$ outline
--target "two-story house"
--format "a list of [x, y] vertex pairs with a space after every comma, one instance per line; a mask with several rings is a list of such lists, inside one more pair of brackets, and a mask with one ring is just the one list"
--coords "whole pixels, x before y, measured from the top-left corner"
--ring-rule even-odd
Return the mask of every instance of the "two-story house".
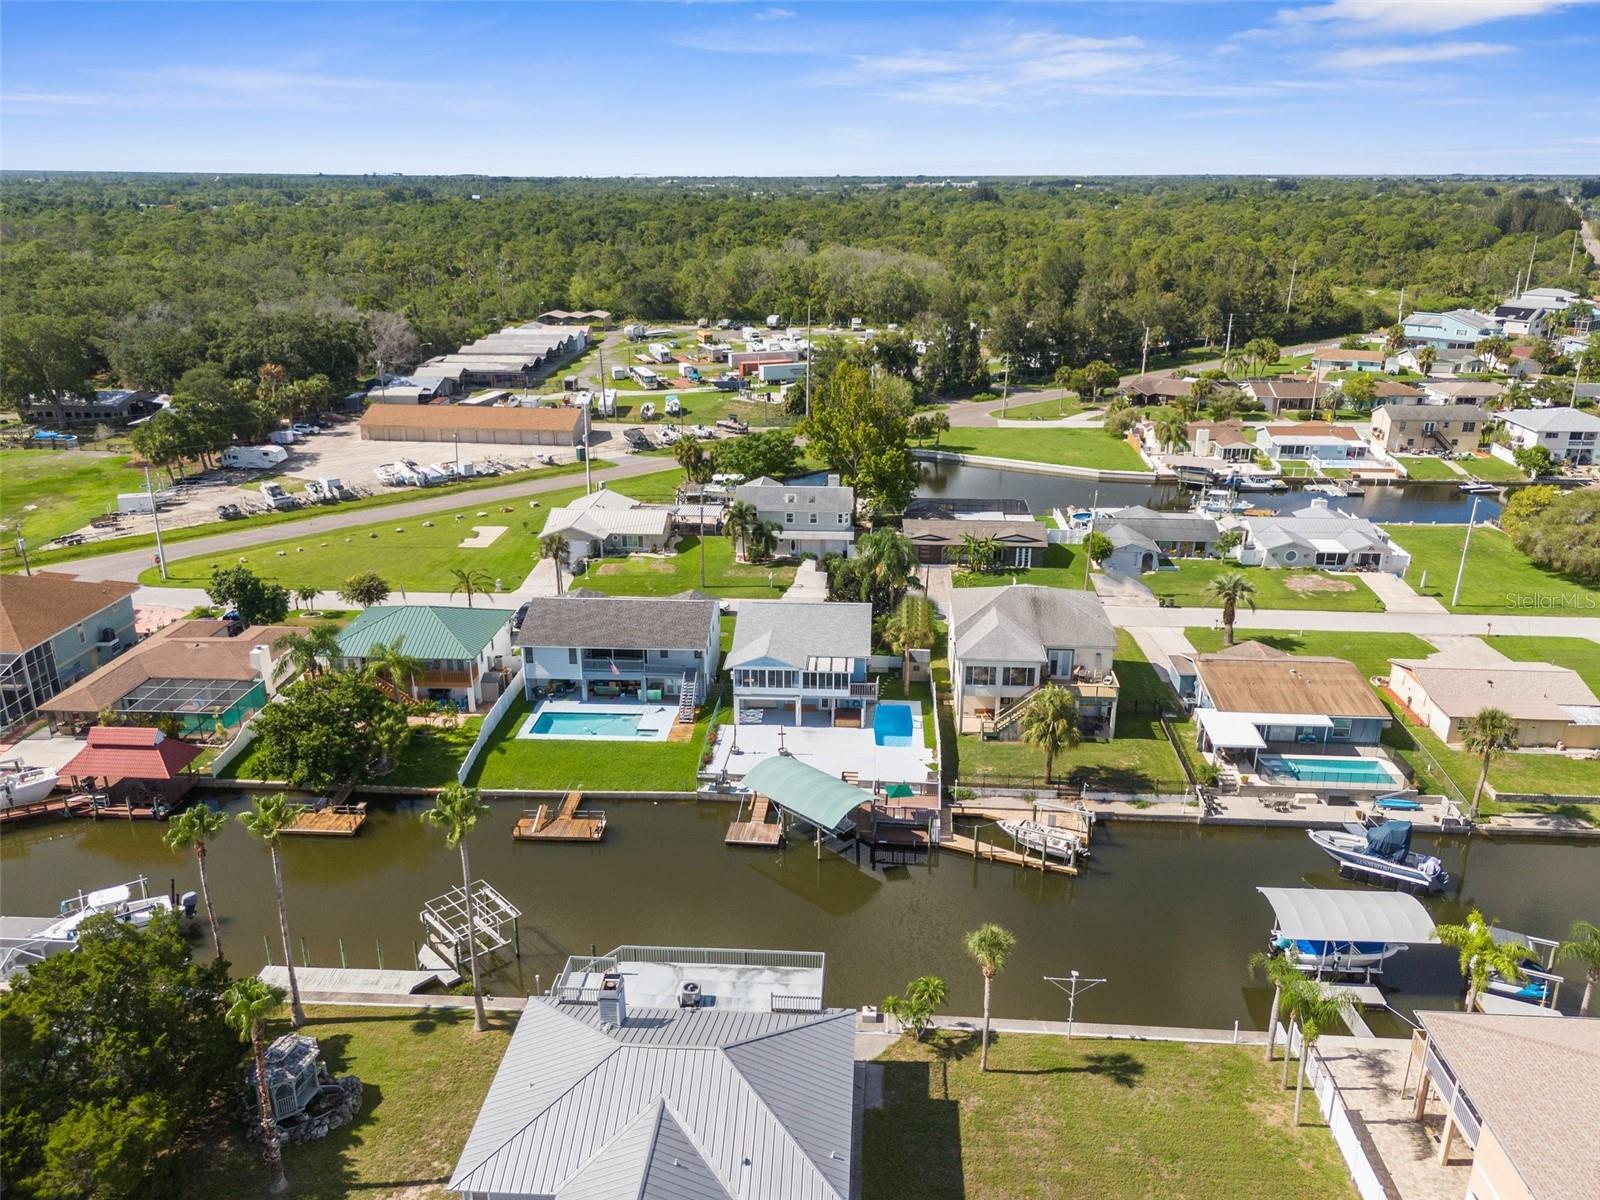
[[48, 572], [31, 575], [8, 575], [0, 592], [0, 729], [10, 728], [30, 719], [41, 704], [136, 643], [135, 616], [131, 597], [137, 585], [118, 582], [87, 582]]
[[877, 681], [868, 679], [872, 613], [870, 604], [772, 601], [741, 604], [727, 666], [732, 676], [735, 722], [758, 721], [789, 725], [869, 727], [878, 692]]
[[447, 701], [472, 712], [495, 701], [515, 677], [515, 659], [511, 652], [510, 609], [422, 605], [379, 605], [368, 608], [339, 633], [339, 658], [343, 666], [359, 669], [386, 648], [421, 661], [424, 669], [414, 678], [396, 684], [422, 698]]
[[1501, 333], [1500, 323], [1493, 317], [1475, 310], [1458, 309], [1445, 312], [1416, 311], [1406, 317], [1403, 323], [1403, 333], [1408, 343], [1415, 345], [1431, 345], [1437, 350], [1454, 350], [1471, 349], [1477, 342]]
[[1600, 460], [1600, 419], [1589, 413], [1570, 407], [1541, 409], [1508, 410], [1499, 414], [1507, 435], [1507, 444], [1494, 446], [1493, 453], [1513, 462], [1516, 449], [1544, 446], [1559, 461], [1577, 465], [1587, 465]]
[[1116, 635], [1099, 599], [1094, 593], [1033, 585], [1013, 585], [1004, 587], [955, 589], [952, 600], [951, 646], [954, 711], [959, 732], [1013, 740], [1020, 735], [1020, 717], [1039, 688], [1052, 683], [1068, 688], [1077, 700], [1083, 736], [1108, 741], [1114, 734], [1119, 686], [1113, 669]]
[[535, 689], [574, 686], [582, 699], [648, 699], [653, 691], [664, 699], [682, 702], [684, 688], [691, 688], [695, 705], [704, 704], [718, 672], [720, 645], [718, 603], [714, 599], [689, 595], [659, 598], [569, 594], [532, 600], [514, 642], [523, 660], [524, 691], [531, 698]]
[[829, 475], [826, 484], [789, 484], [764, 475], [735, 488], [734, 501], [751, 505], [762, 522], [776, 526], [776, 545], [779, 556], [797, 558], [808, 553], [820, 558], [828, 554], [853, 555], [855, 544], [854, 516], [855, 496], [853, 487], [841, 486], [838, 475]]
[[1420, 404], [1392, 404], [1375, 409], [1372, 419], [1373, 440], [1389, 453], [1470, 453], [1478, 449], [1487, 413], [1477, 406], [1465, 404], [1434, 405]]

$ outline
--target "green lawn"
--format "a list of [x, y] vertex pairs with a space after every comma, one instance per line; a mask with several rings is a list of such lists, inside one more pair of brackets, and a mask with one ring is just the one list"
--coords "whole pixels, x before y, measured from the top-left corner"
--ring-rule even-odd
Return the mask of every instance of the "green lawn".
[[[323, 1139], [284, 1148], [283, 1160], [292, 1195], [308, 1200], [340, 1200], [352, 1196], [446, 1200], [454, 1195], [443, 1190], [520, 1014], [490, 1012], [488, 1032], [474, 1033], [471, 1009], [353, 1009], [309, 1005], [302, 1032], [318, 1040], [324, 1061], [335, 1075], [353, 1074], [363, 1081], [363, 1103], [354, 1121]], [[225, 1136], [199, 1145], [181, 1175], [184, 1200], [268, 1197], [267, 1176], [259, 1148], [246, 1143], [231, 1120]], [[286, 1020], [271, 1023], [267, 1040], [289, 1031]]]
[[1179, 562], [1176, 570], [1162, 570], [1141, 575], [1140, 579], [1156, 596], [1170, 599], [1180, 606], [1220, 608], [1220, 603], [1205, 591], [1211, 580], [1230, 571], [1239, 571], [1255, 587], [1255, 607], [1262, 609], [1300, 609], [1350, 611], [1382, 611], [1381, 600], [1355, 575], [1337, 575], [1311, 570], [1293, 570], [1241, 567], [1235, 561], [1187, 559]]
[[[1561, 615], [1563, 609], [1583, 613], [1600, 599], [1600, 591], [1531, 563], [1498, 529], [1480, 526], [1474, 531], [1457, 612], [1482, 614]], [[1383, 525], [1393, 540], [1411, 554], [1413, 560], [1405, 578], [1420, 594], [1432, 596], [1449, 607], [1466, 531], [1465, 526]]]
[[[1496, 791], [1534, 795], [1600, 797], [1600, 760], [1577, 761], [1556, 754], [1512, 753], [1506, 754], [1491, 764], [1488, 784]], [[1385, 736], [1384, 744], [1408, 762], [1414, 772], [1432, 786], [1422, 790], [1451, 793], [1439, 776], [1447, 776], [1460, 800], [1470, 800], [1477, 778], [1480, 763], [1474, 755], [1449, 747], [1426, 727], [1408, 725], [1399, 717]]]
[[1600, 696], [1600, 643], [1581, 637], [1533, 637], [1496, 635], [1485, 639], [1489, 645], [1507, 657], [1518, 661], [1554, 663], [1575, 670], [1596, 694]]
[[1416, 455], [1417, 456], [1398, 456], [1399, 460], [1404, 466], [1409, 478], [1420, 481], [1463, 481], [1463, 477], [1455, 471], [1440, 457]]
[[1289, 1196], [1342, 1200], [1356, 1196], [1347, 1169], [1313, 1102], [1305, 1104], [1300, 1126], [1292, 1124], [1294, 1090], [1279, 1085], [1280, 1064], [1264, 1062], [1260, 1048], [1001, 1034], [991, 1040], [990, 1071], [980, 1072], [977, 1034], [938, 1032], [927, 1045], [902, 1038], [883, 1055], [884, 1104], [863, 1116], [863, 1200], [1000, 1200], [1015, 1197], [1093, 1197], [1102, 1200], [1164, 1196], [1198, 1200], [1283, 1200]]
[[1068, 417], [1084, 410], [1084, 406], [1076, 397], [1068, 396], [1055, 400], [1045, 400], [1028, 403], [1007, 405], [1004, 410], [995, 409], [993, 413], [994, 417], [1010, 420], [1050, 420]]
[[[700, 571], [700, 539], [694, 536], [680, 539], [678, 553], [668, 556], [640, 555], [594, 561], [576, 580], [577, 586], [619, 595], [665, 596], [691, 589], [702, 589]], [[734, 562], [732, 542], [726, 537], [713, 536], [705, 539], [705, 592], [722, 597], [778, 599], [793, 581], [795, 566], [772, 566]]]
[[961, 428], [951, 429], [943, 438], [941, 448], [962, 453], [1027, 461], [1095, 468], [1145, 471], [1150, 470], [1134, 449], [1123, 439], [1114, 437], [1100, 429], [1050, 428]]
[[[1292, 654], [1339, 657], [1350, 661], [1360, 668], [1364, 677], [1388, 676], [1390, 658], [1424, 658], [1436, 652], [1432, 644], [1412, 634], [1376, 632], [1305, 631], [1299, 634], [1241, 630], [1237, 634], [1238, 641], [1255, 640]], [[1186, 639], [1202, 654], [1222, 649], [1225, 635], [1219, 628], [1192, 627], [1185, 630]]]
[[1086, 590], [1088, 586], [1081, 554], [1081, 547], [1064, 544], [1049, 544], [1044, 551], [1042, 565], [1027, 569], [1002, 568], [988, 574], [977, 574], [961, 570], [953, 571], [952, 582], [956, 588], [1005, 586], [1014, 580], [1020, 584], [1030, 584], [1074, 590]]
[[14, 559], [14, 533], [8, 532], [19, 524], [31, 554], [56, 537], [83, 527], [92, 518], [117, 510], [117, 494], [145, 490], [144, 472], [127, 467], [129, 456], [105, 454], [93, 451], [5, 450], [0, 451], [0, 521], [8, 531], [2, 542], [10, 559]]
[[[487, 789], [576, 789], [590, 791], [694, 791], [710, 728], [711, 705], [703, 710], [689, 742], [607, 742], [601, 750], [591, 739], [520, 739], [515, 736], [532, 708], [521, 698], [509, 710], [475, 766], [468, 784]], [[731, 707], [726, 697], [718, 710], [718, 724], [731, 719]]]
[[[170, 564], [167, 587], [205, 586], [214, 566], [246, 565], [265, 578], [289, 585], [336, 589], [356, 570], [374, 570], [397, 590], [449, 591], [451, 567], [477, 568], [500, 580], [508, 590], [517, 587], [536, 564], [538, 536], [552, 507], [583, 496], [585, 490], [579, 485], [521, 500], [480, 504], [402, 520], [383, 520], [333, 533], [296, 537], [252, 547], [240, 555], [230, 553], [178, 559]], [[678, 469], [617, 481], [615, 490], [641, 500], [669, 499], [682, 474]], [[472, 525], [508, 527], [491, 546], [463, 549], [459, 543], [470, 536]], [[140, 577], [147, 586], [162, 586], [157, 570], [149, 568]]]
[[1526, 482], [1528, 477], [1519, 467], [1484, 452], [1460, 463], [1470, 475], [1480, 479], [1493, 482]]
[[483, 721], [483, 716], [469, 716], [457, 727], [414, 726], [411, 740], [393, 771], [373, 781], [384, 786], [440, 788], [456, 781], [459, 768], [477, 737]]

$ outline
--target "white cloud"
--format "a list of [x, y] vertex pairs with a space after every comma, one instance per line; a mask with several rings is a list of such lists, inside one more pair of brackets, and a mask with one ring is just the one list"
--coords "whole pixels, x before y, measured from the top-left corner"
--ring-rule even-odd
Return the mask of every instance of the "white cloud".
[[1505, 44], [1481, 42], [1443, 42], [1429, 45], [1395, 45], [1344, 49], [1328, 55], [1321, 60], [1324, 66], [1332, 69], [1356, 71], [1379, 67], [1452, 61], [1493, 56], [1509, 52], [1514, 48]]
[[1288, 26], [1314, 26], [1337, 24], [1343, 33], [1446, 33], [1481, 24], [1512, 18], [1536, 16], [1588, 3], [1594, 0], [1331, 0], [1327, 3], [1280, 10], [1275, 17], [1276, 24]]
[[780, 21], [794, 18], [797, 14], [793, 11], [778, 7], [771, 7], [752, 14], [752, 19], [758, 21]]

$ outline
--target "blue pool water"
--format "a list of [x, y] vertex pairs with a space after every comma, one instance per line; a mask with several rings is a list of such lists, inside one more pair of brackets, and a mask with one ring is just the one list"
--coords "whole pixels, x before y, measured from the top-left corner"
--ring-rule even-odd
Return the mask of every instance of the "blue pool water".
[[903, 747], [912, 745], [913, 717], [911, 706], [903, 703], [880, 703], [876, 709], [873, 721], [873, 731], [876, 744], [880, 746]]
[[655, 737], [653, 732], [639, 730], [640, 713], [593, 713], [555, 712], [541, 714], [532, 723], [527, 732], [540, 735], [571, 738], [595, 737], [608, 738]]
[[1303, 756], [1279, 756], [1274, 759], [1275, 765], [1281, 765], [1282, 770], [1297, 779], [1314, 783], [1349, 783], [1379, 785], [1390, 785], [1398, 782], [1388, 766], [1377, 759], [1350, 757]]

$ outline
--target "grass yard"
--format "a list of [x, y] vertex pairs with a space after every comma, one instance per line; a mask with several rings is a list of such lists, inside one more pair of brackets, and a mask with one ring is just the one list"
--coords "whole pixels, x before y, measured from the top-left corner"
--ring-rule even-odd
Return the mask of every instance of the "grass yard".
[[1527, 482], [1528, 476], [1516, 465], [1484, 452], [1460, 463], [1464, 469], [1474, 477], [1491, 482]]
[[1443, 459], [1436, 456], [1418, 456], [1397, 456], [1406, 469], [1408, 478], [1420, 481], [1462, 481], [1463, 477], [1449, 466]]
[[1150, 470], [1139, 455], [1125, 440], [1114, 437], [1100, 429], [1052, 428], [1033, 429], [1017, 428], [961, 428], [953, 428], [943, 436], [942, 449], [968, 454], [1091, 468], [1145, 471]]
[[1191, 559], [1180, 560], [1176, 570], [1164, 570], [1141, 575], [1140, 581], [1159, 597], [1170, 599], [1182, 607], [1220, 608], [1220, 603], [1205, 591], [1211, 580], [1230, 571], [1240, 571], [1255, 587], [1255, 605], [1261, 609], [1298, 609], [1370, 612], [1383, 611], [1381, 600], [1355, 575], [1337, 575], [1311, 570], [1293, 570], [1241, 567], [1232, 561]]
[[1567, 667], [1577, 672], [1596, 694], [1600, 696], [1600, 643], [1582, 637], [1550, 637], [1492, 636], [1484, 639], [1493, 648], [1511, 659], [1527, 662], [1547, 662]]
[[1084, 406], [1076, 397], [1067, 396], [1059, 399], [1036, 401], [1031, 403], [1017, 404], [1009, 404], [1003, 409], [995, 409], [993, 413], [994, 417], [1010, 420], [1050, 420], [1068, 417], [1084, 410]]
[[[619, 595], [665, 596], [691, 589], [700, 590], [700, 539], [692, 536], [680, 539], [678, 552], [668, 556], [640, 555], [593, 561], [576, 580], [577, 586]], [[706, 592], [724, 598], [779, 599], [794, 580], [795, 566], [773, 566], [735, 562], [731, 540], [715, 536], [705, 539]]]
[[[340, 1200], [348, 1196], [405, 1197], [409, 1200], [446, 1200], [454, 1195], [443, 1190], [515, 1025], [516, 1013], [489, 1013], [489, 1031], [475, 1034], [471, 1009], [357, 1009], [307, 1005], [308, 1020], [302, 1032], [319, 1040], [323, 1059], [335, 1075], [354, 1074], [363, 1081], [363, 1103], [355, 1120], [321, 1140], [284, 1148], [284, 1167], [294, 1196], [310, 1200]], [[266, 1170], [259, 1150], [233, 1131], [225, 1139], [202, 1146], [182, 1174], [182, 1197], [195, 1200], [224, 1196], [241, 1200], [268, 1196]], [[268, 1040], [288, 1030], [287, 1021], [276, 1021], [267, 1029]]]
[[[117, 509], [117, 494], [144, 490], [144, 471], [128, 467], [129, 457], [89, 451], [0, 450], [0, 476], [5, 481], [0, 491], [0, 520], [9, 530], [19, 526], [32, 554], [53, 538], [81, 528], [91, 519]], [[14, 559], [14, 535], [8, 532], [3, 541]]]
[[[1581, 614], [1600, 601], [1600, 593], [1584, 584], [1535, 565], [1498, 529], [1481, 526], [1474, 530], [1459, 602], [1452, 611], [1477, 614], [1512, 613], [1523, 615], [1559, 615], [1564, 609]], [[1436, 525], [1384, 525], [1385, 531], [1413, 557], [1406, 579], [1419, 594], [1432, 596], [1449, 608], [1467, 527]]]
[[[1512, 753], [1502, 756], [1490, 765], [1489, 785], [1494, 791], [1535, 796], [1594, 796], [1600, 801], [1600, 760], [1577, 761], [1557, 754]], [[1399, 716], [1385, 735], [1384, 744], [1399, 756], [1429, 785], [1422, 790], [1456, 795], [1462, 801], [1470, 801], [1480, 765], [1475, 755], [1449, 747], [1428, 728], [1408, 725]], [[1550, 811], [1546, 805], [1500, 805], [1500, 810]], [[1600, 802], [1596, 802], [1586, 818], [1600, 825]]]
[[707, 744], [712, 706], [716, 707], [718, 723], [725, 723], [731, 716], [731, 704], [725, 700], [703, 709], [690, 741], [640, 743], [609, 741], [598, 745], [591, 740], [523, 739], [515, 737], [532, 708], [524, 698], [513, 704], [477, 762], [468, 784], [488, 789], [619, 791], [694, 791], [697, 772]]
[[1044, 551], [1042, 565], [1027, 569], [1001, 568], [987, 574], [978, 574], [960, 570], [953, 571], [952, 585], [959, 588], [1005, 586], [1012, 582], [1054, 587], [1072, 590], [1087, 590], [1088, 586], [1081, 554], [1081, 547], [1064, 544], [1049, 544]]
[[1306, 1104], [1300, 1127], [1292, 1124], [1293, 1090], [1280, 1087], [1278, 1065], [1264, 1062], [1259, 1048], [1001, 1034], [991, 1040], [990, 1072], [980, 1072], [977, 1035], [939, 1032], [926, 1045], [903, 1038], [879, 1058], [884, 1074], [884, 1107], [864, 1113], [863, 1152], [864, 1200], [993, 1200], [1024, 1196], [1124, 1198], [1180, 1195], [1188, 1200], [1283, 1200], [1288, 1197], [1352, 1198], [1356, 1195], [1344, 1163], [1314, 1104]]
[[459, 768], [477, 737], [483, 721], [483, 716], [469, 716], [458, 726], [419, 725], [414, 727], [411, 741], [403, 752], [395, 769], [372, 782], [385, 786], [440, 788], [456, 781]]
[[[1423, 658], [1435, 653], [1435, 646], [1419, 637], [1406, 633], [1318, 631], [1308, 631], [1298, 634], [1240, 630], [1237, 634], [1238, 641], [1255, 640], [1292, 654], [1336, 657], [1348, 660], [1358, 666], [1367, 678], [1380, 675], [1388, 676], [1390, 658]], [[1207, 627], [1190, 627], [1185, 630], [1186, 639], [1201, 653], [1215, 652], [1223, 647], [1224, 635], [1221, 629]]]

